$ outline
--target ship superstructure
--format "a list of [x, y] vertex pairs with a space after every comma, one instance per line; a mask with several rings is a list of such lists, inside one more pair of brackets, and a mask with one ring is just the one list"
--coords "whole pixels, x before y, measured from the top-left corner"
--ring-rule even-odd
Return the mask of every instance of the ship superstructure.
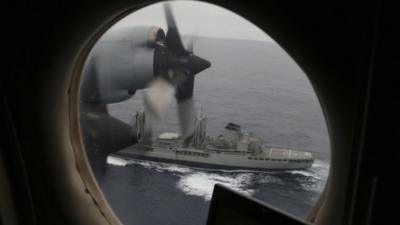
[[281, 169], [302, 169], [311, 167], [314, 160], [313, 156], [310, 152], [299, 150], [282, 148], [268, 147], [262, 143], [261, 139], [252, 133], [243, 131], [239, 125], [232, 123], [226, 125], [224, 133], [214, 137], [208, 136], [206, 132], [207, 126], [207, 118], [205, 114], [201, 112], [198, 113], [194, 121], [195, 126], [193, 135], [185, 140], [175, 133], [171, 132], [166, 132], [161, 134], [156, 138], [152, 138], [150, 132], [146, 132], [146, 118], [144, 112], [137, 112], [134, 116], [136, 132], [140, 143], [117, 152], [116, 154], [123, 157], [177, 163], [198, 167], [232, 169], [261, 169], [266, 170]]

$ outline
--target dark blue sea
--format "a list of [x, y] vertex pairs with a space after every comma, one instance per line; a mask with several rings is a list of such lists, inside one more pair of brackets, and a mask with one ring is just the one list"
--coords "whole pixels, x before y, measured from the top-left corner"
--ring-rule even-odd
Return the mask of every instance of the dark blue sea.
[[[206, 38], [196, 38], [194, 45], [194, 53], [212, 62], [212, 67], [196, 75], [194, 99], [197, 108], [202, 110], [208, 117], [207, 131], [210, 136], [221, 134], [226, 124], [232, 122], [241, 125], [242, 129], [256, 134], [262, 138], [265, 144], [269, 146], [305, 149], [313, 153], [316, 159], [312, 168], [304, 170], [271, 172], [236, 170], [238, 171], [212, 170], [205, 170], [172, 164], [133, 160], [125, 160], [109, 156], [101, 172], [98, 166], [94, 168], [98, 181], [110, 204], [123, 223], [127, 225], [205, 225], [214, 183], [220, 183], [247, 195], [254, 197], [299, 217], [305, 217], [323, 189], [329, 172], [330, 151], [328, 134], [319, 102], [306, 76], [295, 62], [276, 43], [256, 41]], [[110, 114], [129, 124], [131, 114], [143, 109], [142, 92], [138, 91], [133, 98], [126, 102], [110, 105]], [[179, 132], [176, 113], [176, 103], [172, 102], [162, 121], [154, 124], [155, 134], [167, 131]], [[93, 164], [97, 164], [96, 159], [91, 159]]]

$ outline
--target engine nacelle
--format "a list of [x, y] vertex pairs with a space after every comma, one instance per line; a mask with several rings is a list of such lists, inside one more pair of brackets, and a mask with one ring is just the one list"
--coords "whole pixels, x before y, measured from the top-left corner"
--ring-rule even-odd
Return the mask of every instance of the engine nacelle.
[[152, 27], [120, 27], [110, 29], [97, 43], [89, 55], [84, 68], [82, 76], [81, 91], [81, 100], [88, 103], [105, 104], [120, 102], [128, 99], [134, 94], [136, 90], [145, 88], [154, 76], [154, 57], [156, 42], [162, 42], [165, 38], [164, 31], [160, 28]]

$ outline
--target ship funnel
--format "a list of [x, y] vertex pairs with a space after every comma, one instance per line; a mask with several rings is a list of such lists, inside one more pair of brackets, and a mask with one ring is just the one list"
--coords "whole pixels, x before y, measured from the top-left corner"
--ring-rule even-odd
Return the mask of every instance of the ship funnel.
[[225, 129], [224, 136], [227, 138], [231, 141], [236, 144], [239, 140], [241, 132], [241, 128], [238, 124], [232, 123], [228, 123], [225, 127], [226, 131]]
[[240, 125], [238, 125], [234, 123], [227, 123], [229, 124], [225, 126], [225, 129], [235, 131], [240, 131], [241, 128]]

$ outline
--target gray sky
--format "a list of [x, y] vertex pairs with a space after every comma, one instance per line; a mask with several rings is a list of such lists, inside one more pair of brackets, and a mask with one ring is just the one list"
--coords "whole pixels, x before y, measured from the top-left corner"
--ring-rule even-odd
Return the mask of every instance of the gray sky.
[[[268, 41], [272, 41], [272, 39], [260, 29], [245, 19], [238, 15], [221, 7], [212, 4], [196, 1], [175, 1], [170, 3], [179, 30], [181, 34], [186, 35], [204, 36], [224, 38], [243, 39]], [[166, 32], [166, 24], [163, 9], [163, 3], [158, 3], [146, 7], [134, 12], [116, 24], [116, 26], [145, 25], [152, 25], [162, 27]]]

